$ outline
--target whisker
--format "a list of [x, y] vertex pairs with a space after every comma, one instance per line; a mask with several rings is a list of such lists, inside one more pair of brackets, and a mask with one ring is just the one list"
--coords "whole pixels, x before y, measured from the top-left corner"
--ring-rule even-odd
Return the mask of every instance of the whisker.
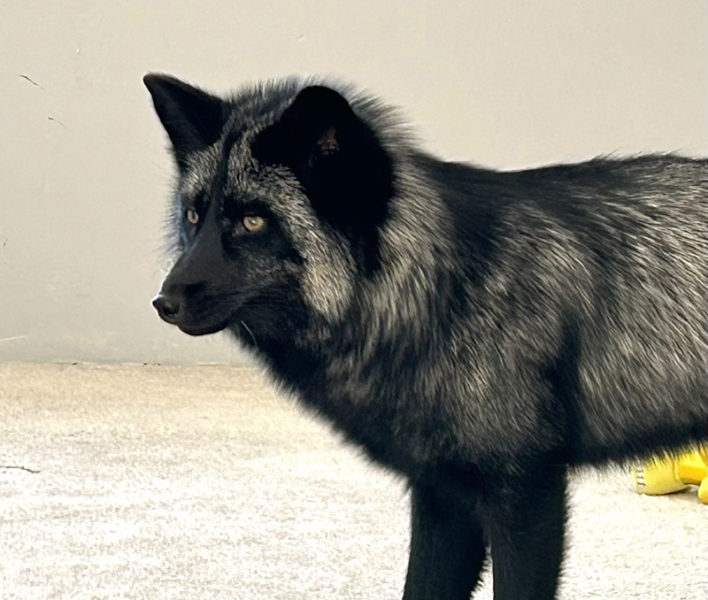
[[258, 344], [255, 337], [253, 333], [243, 320], [238, 321], [250, 335], [256, 348], [258, 348]]

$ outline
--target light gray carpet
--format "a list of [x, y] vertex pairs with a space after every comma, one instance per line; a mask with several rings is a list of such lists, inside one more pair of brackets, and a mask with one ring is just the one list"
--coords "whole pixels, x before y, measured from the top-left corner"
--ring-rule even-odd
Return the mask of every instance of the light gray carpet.
[[[258, 371], [225, 367], [193, 367], [0, 364], [0, 599], [120, 599], [396, 599], [402, 590], [407, 550], [408, 500], [402, 480], [374, 467], [289, 400], [277, 396]], [[608, 475], [584, 474], [573, 479], [568, 555], [560, 597], [568, 600], [581, 598], [667, 600], [708, 598], [708, 512], [692, 492], [666, 497], [641, 497], [630, 491], [629, 475], [616, 471]], [[492, 598], [488, 576], [474, 598]]]

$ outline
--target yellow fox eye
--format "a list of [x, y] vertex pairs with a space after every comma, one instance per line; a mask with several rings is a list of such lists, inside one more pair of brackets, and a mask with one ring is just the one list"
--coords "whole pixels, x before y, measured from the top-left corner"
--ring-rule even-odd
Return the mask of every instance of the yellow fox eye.
[[262, 230], [266, 223], [266, 221], [263, 217], [257, 216], [247, 216], [243, 218], [242, 223], [245, 230], [251, 233], [254, 233]]
[[186, 211], [186, 218], [189, 223], [193, 225], [196, 225], [199, 221], [199, 215], [196, 210], [192, 208], [188, 208]]

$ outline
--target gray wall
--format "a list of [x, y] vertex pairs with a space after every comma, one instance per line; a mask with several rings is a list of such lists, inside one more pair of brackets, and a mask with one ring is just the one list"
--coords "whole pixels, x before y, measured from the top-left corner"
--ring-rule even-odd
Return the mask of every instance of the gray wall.
[[512, 168], [588, 158], [600, 154], [674, 150], [701, 155], [707, 154], [707, 112], [708, 10], [705, 0], [584, 0], [432, 2], [405, 0], [385, 2], [317, 1], [286, 2], [92, 1], [34, 2], [3, 0], [0, 4], [0, 182], [0, 360], [56, 360], [198, 362], [243, 362], [244, 356], [220, 338], [192, 340], [158, 321], [149, 303], [168, 264], [161, 250], [161, 229], [172, 172], [165, 140], [140, 79], [147, 70], [169, 71], [220, 92], [255, 79], [290, 74], [333, 74], [366, 87], [403, 107], [430, 149], [447, 158], [466, 159], [495, 167]]

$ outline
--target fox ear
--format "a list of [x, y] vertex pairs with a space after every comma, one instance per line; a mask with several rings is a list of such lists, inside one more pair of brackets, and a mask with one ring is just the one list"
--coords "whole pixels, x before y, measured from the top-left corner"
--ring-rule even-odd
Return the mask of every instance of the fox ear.
[[393, 175], [392, 162], [370, 127], [358, 117], [346, 99], [335, 90], [322, 86], [311, 86], [303, 89], [284, 112], [278, 122], [261, 133], [252, 146], [254, 156], [260, 161], [284, 165], [291, 168], [304, 187], [315, 209], [323, 216], [352, 228], [382, 221], [386, 213], [387, 199], [393, 194]]
[[150, 73], [144, 76], [143, 81], [150, 93], [157, 113], [171, 140], [178, 165], [180, 169], [184, 168], [187, 155], [214, 143], [221, 134], [226, 114], [224, 102], [218, 98], [168, 75]]
[[350, 150], [349, 146], [357, 132], [358, 120], [347, 101], [338, 92], [323, 86], [311, 86], [302, 90], [282, 116], [280, 124], [285, 135], [284, 160], [299, 169], [316, 167], [318, 162]]

